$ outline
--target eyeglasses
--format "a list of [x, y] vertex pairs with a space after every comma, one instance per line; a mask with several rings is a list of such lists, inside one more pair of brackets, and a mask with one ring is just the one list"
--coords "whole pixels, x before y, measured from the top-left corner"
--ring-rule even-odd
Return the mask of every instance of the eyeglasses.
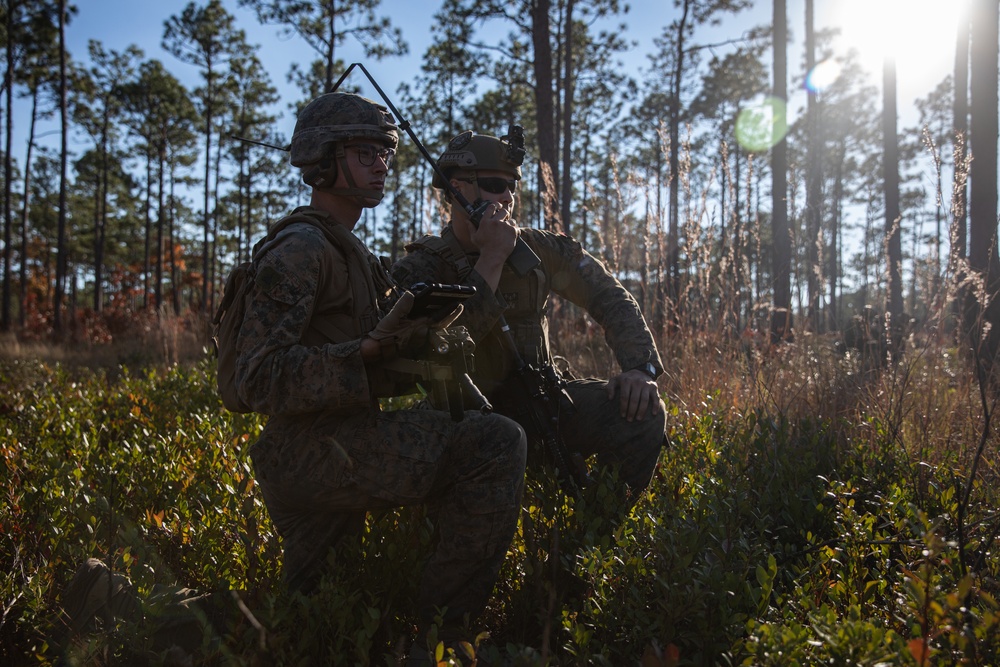
[[494, 194], [502, 194], [507, 191], [516, 194], [517, 182], [515, 179], [507, 179], [499, 177], [482, 177], [474, 180], [470, 179], [458, 179], [471, 183], [475, 183], [484, 191]]
[[356, 152], [357, 152], [359, 164], [368, 167], [373, 165], [376, 157], [382, 160], [385, 164], [387, 168], [391, 166], [396, 152], [394, 148], [383, 147], [367, 144], [347, 146]]

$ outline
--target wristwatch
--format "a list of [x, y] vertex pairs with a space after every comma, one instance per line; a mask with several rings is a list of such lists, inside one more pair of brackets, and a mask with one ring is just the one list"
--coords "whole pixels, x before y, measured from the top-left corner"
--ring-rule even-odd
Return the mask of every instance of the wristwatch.
[[651, 379], [655, 381], [658, 377], [658, 373], [656, 368], [651, 362], [647, 362], [635, 368], [634, 370], [638, 370], [650, 376]]

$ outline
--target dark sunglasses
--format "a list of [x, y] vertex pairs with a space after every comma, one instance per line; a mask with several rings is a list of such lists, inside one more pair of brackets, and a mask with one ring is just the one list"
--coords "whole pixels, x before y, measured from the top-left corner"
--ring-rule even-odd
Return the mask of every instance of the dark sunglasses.
[[517, 183], [516, 179], [507, 179], [499, 177], [480, 177], [475, 180], [469, 179], [459, 179], [466, 182], [475, 183], [484, 191], [494, 194], [501, 194], [509, 190], [512, 194], [516, 193]]
[[357, 152], [359, 164], [368, 167], [373, 165], [376, 157], [381, 159], [385, 163], [386, 167], [390, 167], [393, 161], [396, 152], [394, 148], [380, 147], [368, 144], [347, 146]]

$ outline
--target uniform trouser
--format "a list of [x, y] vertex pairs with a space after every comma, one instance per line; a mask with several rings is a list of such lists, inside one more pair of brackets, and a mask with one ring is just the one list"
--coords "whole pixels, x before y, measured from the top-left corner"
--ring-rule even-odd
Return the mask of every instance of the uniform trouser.
[[[665, 439], [665, 411], [661, 400], [656, 416], [648, 408], [645, 419], [628, 422], [621, 414], [618, 395], [608, 399], [605, 380], [590, 378], [567, 380], [565, 388], [572, 402], [561, 400], [558, 417], [559, 433], [569, 452], [579, 452], [586, 458], [596, 453], [599, 467], [617, 467], [620, 479], [626, 484], [630, 502], [634, 503], [651, 480]], [[523, 402], [514, 401], [506, 390], [496, 398], [495, 406], [498, 411], [511, 416], [524, 426], [533, 448], [532, 461], [538, 436], [531, 427], [531, 420], [525, 415]]]
[[256, 476], [270, 516], [283, 540], [285, 580], [291, 589], [309, 590], [318, 580], [331, 548], [345, 535], [360, 530], [366, 511], [427, 503], [437, 520], [438, 541], [420, 579], [418, 612], [423, 623], [432, 620], [439, 609], [447, 608], [445, 623], [460, 623], [465, 614], [475, 619], [485, 607], [517, 525], [526, 459], [525, 433], [515, 422], [501, 416], [466, 412], [463, 421], [453, 421], [449, 413], [430, 410], [407, 410], [392, 412], [371, 411], [350, 418], [321, 416], [305, 427], [288, 418], [271, 421], [251, 451]]

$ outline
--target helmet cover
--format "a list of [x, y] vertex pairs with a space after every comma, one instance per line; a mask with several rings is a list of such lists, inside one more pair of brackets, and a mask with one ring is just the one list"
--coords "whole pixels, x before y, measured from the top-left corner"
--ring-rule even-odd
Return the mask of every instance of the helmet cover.
[[306, 105], [298, 114], [290, 146], [290, 161], [293, 166], [299, 167], [319, 162], [329, 150], [328, 144], [359, 139], [372, 139], [391, 148], [396, 148], [398, 141], [397, 127], [386, 107], [367, 98], [352, 93], [334, 92], [319, 96]]
[[[487, 135], [476, 134], [471, 130], [463, 132], [452, 139], [447, 148], [438, 161], [439, 170], [448, 178], [457, 172], [466, 171], [492, 170], [508, 174], [517, 180], [521, 178], [520, 166], [523, 162], [525, 152], [523, 146], [523, 130], [518, 126], [512, 124], [507, 135], [499, 138]], [[445, 183], [436, 171], [432, 181], [433, 186], [440, 189], [445, 188]]]

